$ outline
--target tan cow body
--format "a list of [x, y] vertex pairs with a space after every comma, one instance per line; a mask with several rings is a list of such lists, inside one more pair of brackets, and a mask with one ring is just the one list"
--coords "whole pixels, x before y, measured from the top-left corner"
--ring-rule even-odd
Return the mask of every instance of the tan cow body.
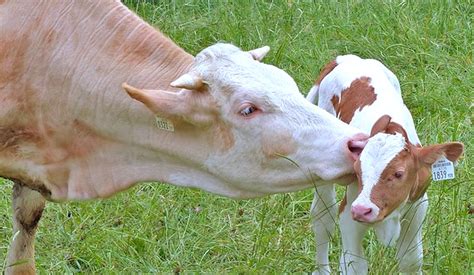
[[[347, 145], [365, 137], [360, 131], [343, 123], [305, 100], [291, 77], [278, 68], [259, 62], [269, 50], [265, 47], [247, 52], [228, 44], [218, 44], [205, 49], [194, 58], [136, 16], [118, 1], [19, 1], [0, 1], [0, 175], [15, 181], [13, 201], [15, 237], [9, 255], [7, 272], [34, 272], [34, 235], [46, 199], [54, 201], [108, 197], [141, 181], [153, 180], [202, 189], [213, 193], [236, 198], [250, 198], [274, 193], [295, 191], [331, 180], [350, 181], [353, 177], [353, 161], [349, 156], [361, 151], [361, 147]], [[295, 166], [288, 158], [299, 164]]]

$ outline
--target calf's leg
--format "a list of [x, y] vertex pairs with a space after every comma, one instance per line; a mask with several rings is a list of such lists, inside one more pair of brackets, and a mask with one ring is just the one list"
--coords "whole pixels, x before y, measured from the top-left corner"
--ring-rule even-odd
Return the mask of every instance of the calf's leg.
[[328, 259], [330, 238], [334, 234], [336, 215], [336, 199], [335, 186], [332, 184], [322, 186], [318, 187], [317, 186], [311, 208], [312, 227], [316, 238], [316, 270], [312, 274], [330, 274], [329, 257]]
[[399, 264], [399, 269], [401, 273], [418, 274], [422, 274], [421, 271], [423, 259], [422, 236], [422, 224], [426, 216], [428, 205], [428, 198], [426, 194], [416, 202], [406, 205], [407, 211], [401, 221], [401, 230], [399, 240], [397, 244], [397, 257]]
[[34, 243], [35, 235], [38, 224], [45, 206], [45, 199], [40, 193], [25, 186], [19, 181], [15, 181], [13, 189], [13, 240], [8, 254], [6, 274], [35, 274]]
[[340, 272], [343, 274], [349, 274], [360, 275], [368, 273], [368, 262], [364, 255], [362, 243], [364, 236], [368, 229], [368, 226], [353, 220], [351, 213], [351, 205], [357, 196], [358, 189], [357, 184], [348, 185], [346, 194], [347, 204], [342, 210], [340, 214], [340, 228], [342, 240], [342, 250], [340, 260]]

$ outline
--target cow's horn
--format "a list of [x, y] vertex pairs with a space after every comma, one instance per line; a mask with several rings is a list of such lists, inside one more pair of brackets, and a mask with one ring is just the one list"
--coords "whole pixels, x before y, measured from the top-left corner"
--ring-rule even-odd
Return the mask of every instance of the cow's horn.
[[261, 61], [266, 55], [270, 50], [270, 48], [269, 46], [265, 46], [263, 47], [248, 51], [252, 56], [255, 60]]
[[186, 73], [174, 81], [170, 84], [173, 87], [177, 88], [181, 88], [191, 90], [195, 90], [200, 88], [204, 86], [204, 82], [201, 77], [188, 73]]

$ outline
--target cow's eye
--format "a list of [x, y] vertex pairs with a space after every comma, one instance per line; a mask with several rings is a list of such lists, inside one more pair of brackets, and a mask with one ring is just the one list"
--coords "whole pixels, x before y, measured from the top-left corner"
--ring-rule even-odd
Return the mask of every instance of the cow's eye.
[[255, 106], [251, 105], [246, 105], [245, 107], [240, 110], [240, 115], [242, 115], [244, 117], [248, 117], [252, 114], [257, 111], [257, 108]]
[[397, 179], [399, 179], [403, 177], [403, 171], [398, 171], [394, 173], [394, 177]]

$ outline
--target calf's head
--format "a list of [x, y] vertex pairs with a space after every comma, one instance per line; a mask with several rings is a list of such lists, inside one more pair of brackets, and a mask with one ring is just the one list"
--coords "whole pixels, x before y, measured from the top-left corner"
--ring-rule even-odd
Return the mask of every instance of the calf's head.
[[353, 202], [351, 210], [353, 218], [358, 221], [370, 223], [381, 221], [395, 210], [400, 208], [408, 201], [414, 202], [423, 196], [430, 182], [431, 166], [435, 161], [444, 156], [451, 161], [456, 161], [463, 152], [463, 144], [455, 142], [432, 145], [424, 147], [416, 146], [409, 142], [405, 130], [398, 124], [390, 121], [391, 117], [384, 115], [374, 125], [368, 142], [354, 166], [358, 178], [359, 192], [357, 199]]
[[[364, 138], [358, 130], [343, 123], [305, 100], [292, 78], [282, 70], [260, 62], [270, 48], [265, 47], [245, 52], [230, 44], [216, 44], [205, 49], [196, 56], [193, 65], [189, 71], [170, 84], [180, 91], [147, 90], [139, 89], [125, 84], [124, 87], [130, 96], [146, 105], [155, 115], [167, 119], [173, 123], [175, 131], [166, 135], [177, 142], [168, 144], [168, 155], [180, 160], [175, 162], [175, 168], [165, 180], [175, 184], [199, 187], [215, 193], [239, 198], [260, 196], [273, 193], [294, 191], [311, 186], [314, 176], [328, 181], [354, 172], [350, 155], [362, 150], [362, 146], [348, 146], [348, 142]], [[179, 141], [184, 134], [188, 137], [185, 144]], [[299, 164], [295, 165], [289, 159]]]

